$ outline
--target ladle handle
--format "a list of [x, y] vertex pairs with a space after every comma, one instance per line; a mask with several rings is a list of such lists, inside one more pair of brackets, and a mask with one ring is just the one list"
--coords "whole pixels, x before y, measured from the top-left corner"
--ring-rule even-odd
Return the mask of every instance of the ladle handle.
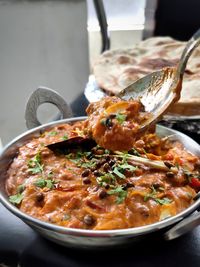
[[200, 28], [191, 38], [187, 43], [187, 44], [181, 56], [181, 58], [178, 66], [177, 73], [180, 77], [181, 78], [183, 77], [186, 67], [188, 60], [190, 57], [193, 51], [200, 43]]

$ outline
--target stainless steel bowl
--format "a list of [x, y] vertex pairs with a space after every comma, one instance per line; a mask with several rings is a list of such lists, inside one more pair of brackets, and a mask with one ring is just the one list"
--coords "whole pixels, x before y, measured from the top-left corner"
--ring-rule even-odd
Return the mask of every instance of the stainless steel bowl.
[[[108, 247], [116, 245], [126, 244], [148, 236], [150, 233], [154, 233], [162, 231], [162, 234], [167, 231], [164, 236], [168, 239], [172, 239], [199, 224], [200, 220], [200, 216], [197, 211], [200, 206], [200, 198], [197, 198], [195, 202], [191, 206], [175, 216], [166, 219], [150, 225], [126, 229], [112, 230], [88, 230], [67, 228], [59, 226], [36, 219], [22, 212], [16, 207], [9, 202], [5, 187], [5, 182], [7, 178], [7, 170], [13, 159], [17, 154], [19, 148], [32, 138], [39, 136], [42, 132], [55, 125], [83, 120], [86, 118], [84, 117], [78, 117], [76, 118], [70, 118], [49, 123], [35, 128], [24, 133], [16, 138], [11, 142], [1, 151], [0, 158], [0, 201], [7, 209], [45, 237], [55, 242], [66, 246], [82, 248], [93, 247]], [[189, 137], [179, 132], [157, 125], [157, 134], [162, 137], [167, 136], [171, 136], [171, 138], [178, 140], [190, 151], [196, 155], [200, 156], [200, 146]], [[40, 88], [40, 92], [48, 89]], [[35, 117], [35, 110], [34, 112], [33, 111]]]

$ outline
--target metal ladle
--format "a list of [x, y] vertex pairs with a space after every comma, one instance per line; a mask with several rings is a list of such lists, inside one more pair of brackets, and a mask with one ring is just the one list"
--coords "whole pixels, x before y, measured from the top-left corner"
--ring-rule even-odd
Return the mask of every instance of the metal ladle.
[[130, 85], [126, 88], [121, 91], [118, 95], [121, 98], [128, 100], [132, 98], [135, 99], [140, 99], [145, 108], [145, 111], [150, 112], [151, 116], [146, 119], [142, 125], [139, 126], [141, 131], [145, 130], [152, 124], [159, 120], [159, 119], [169, 108], [173, 103], [179, 100], [182, 86], [183, 77], [186, 67], [188, 61], [194, 49], [199, 45], [200, 41], [200, 28], [191, 38], [187, 43], [184, 49], [177, 67], [168, 67], [158, 71], [152, 73], [138, 80]]

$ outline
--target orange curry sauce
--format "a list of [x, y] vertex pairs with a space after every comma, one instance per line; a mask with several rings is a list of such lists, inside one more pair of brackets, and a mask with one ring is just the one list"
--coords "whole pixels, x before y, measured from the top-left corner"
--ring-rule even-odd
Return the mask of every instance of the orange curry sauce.
[[[89, 117], [87, 121], [58, 125], [40, 135], [41, 136], [30, 141], [20, 148], [17, 156], [13, 161], [8, 171], [8, 178], [6, 182], [6, 186], [10, 201], [22, 211], [34, 217], [57, 225], [74, 228], [101, 230], [120, 229], [148, 225], [179, 213], [191, 205], [196, 194], [200, 187], [199, 177], [200, 161], [196, 156], [185, 150], [181, 143], [159, 138], [155, 133], [148, 132], [143, 136], [137, 137], [138, 125], [146, 115], [142, 110], [141, 104], [135, 101], [125, 102], [115, 98], [109, 97], [99, 102], [90, 105], [87, 110]], [[91, 149], [76, 147], [52, 151], [46, 146], [78, 135], [89, 136], [99, 144]], [[148, 159], [153, 165], [145, 162]]]

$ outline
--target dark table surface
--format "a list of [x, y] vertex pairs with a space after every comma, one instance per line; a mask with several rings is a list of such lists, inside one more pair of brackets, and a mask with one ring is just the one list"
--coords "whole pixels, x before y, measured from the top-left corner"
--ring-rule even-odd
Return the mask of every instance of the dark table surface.
[[199, 227], [187, 234], [179, 238], [172, 241], [156, 240], [144, 240], [139, 243], [134, 243], [128, 247], [124, 248], [117, 248], [110, 250], [81, 250], [65, 248], [46, 240], [40, 236], [30, 228], [0, 205], [1, 220], [0, 233], [0, 263], [3, 262], [10, 266], [17, 266], [17, 262], [20, 262], [21, 267], [43, 266], [54, 267], [76, 267], [111, 266], [120, 267], [137, 266], [141, 267], [180, 266], [184, 267], [187, 266], [200, 266], [200, 229]]
[[[21, 267], [43, 266], [54, 267], [74, 267], [113, 266], [117, 267], [136, 266], [142, 267], [179, 266], [190, 266], [195, 267], [200, 266], [200, 227], [196, 228], [192, 231], [179, 238], [172, 241], [165, 241], [160, 235], [160, 238], [149, 239], [145, 239], [141, 241], [125, 247], [103, 250], [80, 250], [63, 247], [53, 243], [45, 239], [35, 232], [28, 226], [8, 211], [0, 204], [0, 267], [3, 262], [9, 266], [16, 266], [19, 262]], [[84, 115], [81, 112], [87, 104], [83, 96], [78, 99], [71, 105], [76, 116]], [[199, 142], [200, 138], [198, 131], [194, 132], [189, 131], [186, 133]]]

